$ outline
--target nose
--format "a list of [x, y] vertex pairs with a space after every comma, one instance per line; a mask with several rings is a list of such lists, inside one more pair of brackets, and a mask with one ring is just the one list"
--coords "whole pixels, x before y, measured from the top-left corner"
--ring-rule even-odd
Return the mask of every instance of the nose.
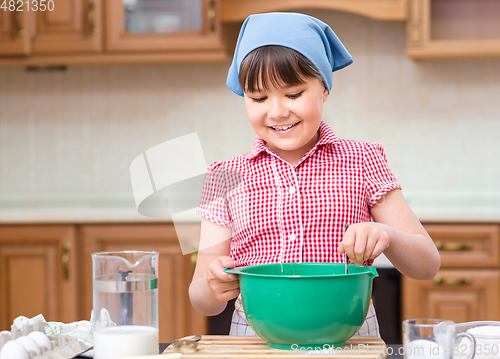
[[289, 117], [289, 110], [284, 102], [279, 99], [272, 99], [274, 100], [270, 101], [270, 106], [268, 110], [268, 117], [271, 119], [276, 119], [285, 118]]

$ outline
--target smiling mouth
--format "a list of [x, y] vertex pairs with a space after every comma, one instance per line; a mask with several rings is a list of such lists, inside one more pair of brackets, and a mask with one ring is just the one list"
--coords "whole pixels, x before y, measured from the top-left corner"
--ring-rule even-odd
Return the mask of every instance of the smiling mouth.
[[276, 131], [285, 131], [293, 127], [299, 123], [300, 121], [291, 125], [285, 126], [268, 126], [271, 128]]

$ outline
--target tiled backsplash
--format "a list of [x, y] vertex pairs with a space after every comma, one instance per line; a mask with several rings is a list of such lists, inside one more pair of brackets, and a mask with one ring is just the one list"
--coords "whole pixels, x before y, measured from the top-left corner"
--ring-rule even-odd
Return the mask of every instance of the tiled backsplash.
[[[21, 68], [0, 68], [0, 216], [26, 209], [97, 209], [120, 208], [131, 211], [135, 209], [130, 180], [129, 167], [132, 160], [146, 150], [170, 139], [198, 131], [207, 163], [228, 158], [249, 151], [253, 145], [254, 135], [246, 117], [243, 100], [225, 88], [225, 77], [229, 63], [212, 64], [70, 67], [64, 72], [29, 72]], [[338, 136], [363, 141], [376, 141], [383, 143], [391, 167], [401, 182], [408, 201], [422, 219], [500, 219], [500, 58], [412, 61], [405, 56], [405, 24], [401, 22], [385, 22], [337, 12], [313, 10], [307, 12], [329, 23], [353, 55], [354, 64], [334, 74], [334, 85], [324, 110], [324, 120], [332, 126]]]

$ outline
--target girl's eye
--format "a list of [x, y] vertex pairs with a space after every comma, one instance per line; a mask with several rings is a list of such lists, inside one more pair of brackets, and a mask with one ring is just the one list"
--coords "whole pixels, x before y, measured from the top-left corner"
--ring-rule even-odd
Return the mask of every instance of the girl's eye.
[[252, 98], [253, 101], [259, 103], [265, 102], [264, 101], [268, 98], [266, 97], [261, 97], [257, 98]]
[[293, 94], [287, 95], [288, 98], [292, 99], [296, 99], [298, 98], [302, 95], [303, 91], [301, 91], [301, 92]]

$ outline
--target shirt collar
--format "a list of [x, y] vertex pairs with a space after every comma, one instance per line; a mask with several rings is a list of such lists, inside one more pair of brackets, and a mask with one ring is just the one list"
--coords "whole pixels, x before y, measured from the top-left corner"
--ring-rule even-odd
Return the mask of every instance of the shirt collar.
[[[319, 131], [320, 136], [319, 140], [315, 146], [315, 148], [321, 146], [330, 144], [331, 145], [339, 144], [340, 140], [335, 134], [329, 125], [322, 121], [321, 120], [320, 126], [318, 131]], [[247, 155], [247, 158], [252, 159], [256, 157], [261, 153], [266, 152], [267, 148], [266, 143], [260, 136], [257, 136], [252, 149]]]

